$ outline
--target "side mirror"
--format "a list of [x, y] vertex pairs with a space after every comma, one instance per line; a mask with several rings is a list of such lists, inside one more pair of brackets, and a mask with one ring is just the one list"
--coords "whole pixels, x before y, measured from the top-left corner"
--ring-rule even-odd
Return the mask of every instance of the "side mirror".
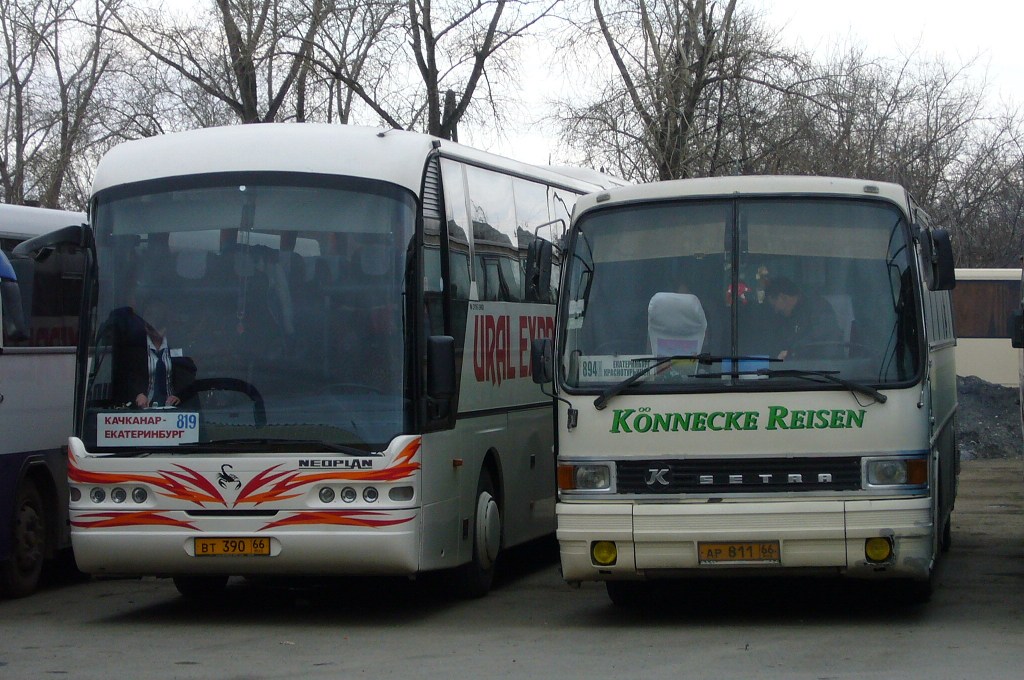
[[552, 382], [553, 378], [553, 341], [548, 338], [534, 339], [531, 345], [531, 370], [533, 382], [537, 384], [544, 384]]
[[1021, 349], [1024, 348], [1024, 309], [1019, 308], [1012, 313], [1010, 321], [1011, 343], [1013, 348]]
[[921, 229], [920, 240], [925, 279], [929, 290], [935, 291], [950, 290], [955, 289], [955, 276], [954, 261], [951, 243], [948, 230], [940, 228], [933, 229]]
[[551, 283], [553, 252], [553, 245], [548, 241], [537, 237], [529, 243], [527, 250], [526, 271], [526, 301], [546, 303], [554, 302], [551, 298]]
[[62, 245], [72, 245], [82, 248], [92, 248], [92, 232], [86, 224], [65, 227], [27, 240], [20, 243], [13, 249], [12, 254], [13, 258], [31, 258], [41, 251], [47, 248], [52, 248]]

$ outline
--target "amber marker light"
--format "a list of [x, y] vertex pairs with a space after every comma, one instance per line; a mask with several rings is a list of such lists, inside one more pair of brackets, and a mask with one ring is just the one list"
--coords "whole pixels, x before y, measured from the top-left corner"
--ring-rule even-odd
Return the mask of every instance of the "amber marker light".
[[927, 484], [928, 478], [928, 460], [923, 459], [912, 459], [907, 461], [907, 483], [914, 485], [923, 485]]
[[891, 539], [884, 537], [872, 537], [865, 540], [865, 557], [869, 562], [880, 563], [888, 561], [892, 556], [893, 549]]
[[559, 465], [557, 471], [558, 488], [561, 490], [573, 490], [576, 488], [575, 483], [575, 467], [571, 465]]
[[617, 560], [617, 549], [614, 541], [596, 541], [591, 543], [591, 555], [593, 563], [599, 566], [611, 566], [615, 564]]

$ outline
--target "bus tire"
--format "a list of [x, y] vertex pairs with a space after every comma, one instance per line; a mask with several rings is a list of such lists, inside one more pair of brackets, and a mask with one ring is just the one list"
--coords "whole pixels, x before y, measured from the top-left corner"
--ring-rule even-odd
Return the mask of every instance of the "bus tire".
[[952, 546], [952, 539], [951, 526], [952, 524], [951, 515], [946, 517], [943, 527], [940, 540], [940, 549], [942, 553], [948, 553]]
[[9, 560], [0, 565], [0, 594], [10, 598], [24, 597], [35, 591], [39, 582], [47, 549], [47, 528], [48, 524], [47, 509], [35, 484], [27, 478], [20, 485], [15, 495], [12, 538], [12, 552]]
[[175, 587], [182, 596], [189, 600], [202, 601], [222, 595], [226, 587], [229, 577], [225, 575], [180, 575], [172, 577]]
[[456, 588], [459, 595], [467, 599], [479, 598], [487, 594], [493, 583], [496, 561], [501, 549], [502, 537], [502, 523], [501, 512], [497, 500], [494, 483], [489, 472], [485, 470], [481, 474], [478, 486], [473, 521], [471, 527], [472, 552], [470, 561], [458, 568], [456, 578]]

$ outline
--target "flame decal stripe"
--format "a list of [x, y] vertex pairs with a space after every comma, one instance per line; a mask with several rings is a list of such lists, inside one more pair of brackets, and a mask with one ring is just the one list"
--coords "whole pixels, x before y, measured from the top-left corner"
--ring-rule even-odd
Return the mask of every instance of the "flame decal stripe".
[[169, 498], [194, 502], [200, 505], [207, 503], [227, 506], [227, 503], [218, 490], [198, 472], [180, 465], [174, 465], [182, 472], [171, 470], [160, 470], [156, 475], [90, 472], [80, 469], [72, 459], [69, 463], [68, 476], [71, 481], [84, 484], [123, 484], [132, 482], [152, 485], [164, 491], [161, 495]]
[[[160, 470], [153, 474], [115, 473], [92, 472], [81, 469], [75, 462], [74, 457], [69, 455], [68, 477], [73, 482], [83, 484], [121, 484], [134, 483], [147, 484], [162, 490], [156, 493], [167, 498], [192, 502], [203, 507], [206, 503], [231, 508], [243, 504], [257, 505], [262, 503], [285, 500], [301, 496], [296, 489], [320, 482], [331, 481], [393, 482], [412, 477], [422, 466], [415, 459], [420, 450], [422, 440], [418, 437], [405, 446], [388, 467], [376, 470], [303, 472], [282, 470], [278, 464], [257, 473], [241, 490], [233, 503], [229, 503], [213, 483], [197, 471], [176, 463], [171, 470]], [[326, 522], [333, 524], [355, 524], [349, 516], [345, 522], [334, 521]], [[304, 517], [316, 513], [301, 513]], [[371, 523], [364, 526], [378, 526]], [[77, 526], [95, 526], [82, 524]]]
[[420, 463], [412, 461], [420, 449], [421, 440], [416, 438], [400, 452], [391, 465], [380, 470], [319, 472], [312, 473], [290, 472], [274, 472], [279, 465], [263, 471], [254, 477], [240, 492], [235, 505], [246, 503], [255, 505], [266, 502], [283, 500], [296, 497], [301, 494], [293, 493], [298, 488], [325, 481], [397, 481], [411, 476], [420, 469]]
[[311, 511], [307, 512], [297, 512], [283, 519], [268, 523], [261, 530], [290, 526], [313, 525], [337, 525], [375, 528], [398, 525], [411, 521], [415, 516], [400, 518], [389, 518], [388, 513], [369, 511]]
[[73, 526], [83, 528], [109, 528], [133, 526], [169, 526], [200, 531], [193, 523], [169, 517], [159, 512], [145, 511], [138, 512], [102, 512], [82, 514], [70, 522]]

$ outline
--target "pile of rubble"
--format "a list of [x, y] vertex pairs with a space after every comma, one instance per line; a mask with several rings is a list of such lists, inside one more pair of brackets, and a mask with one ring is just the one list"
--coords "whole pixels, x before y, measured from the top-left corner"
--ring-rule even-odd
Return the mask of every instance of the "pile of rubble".
[[1018, 389], [994, 384], [973, 376], [957, 377], [959, 409], [958, 414], [960, 456], [962, 460], [1005, 458], [1021, 458], [1024, 441], [1022, 434], [1020, 397]]

